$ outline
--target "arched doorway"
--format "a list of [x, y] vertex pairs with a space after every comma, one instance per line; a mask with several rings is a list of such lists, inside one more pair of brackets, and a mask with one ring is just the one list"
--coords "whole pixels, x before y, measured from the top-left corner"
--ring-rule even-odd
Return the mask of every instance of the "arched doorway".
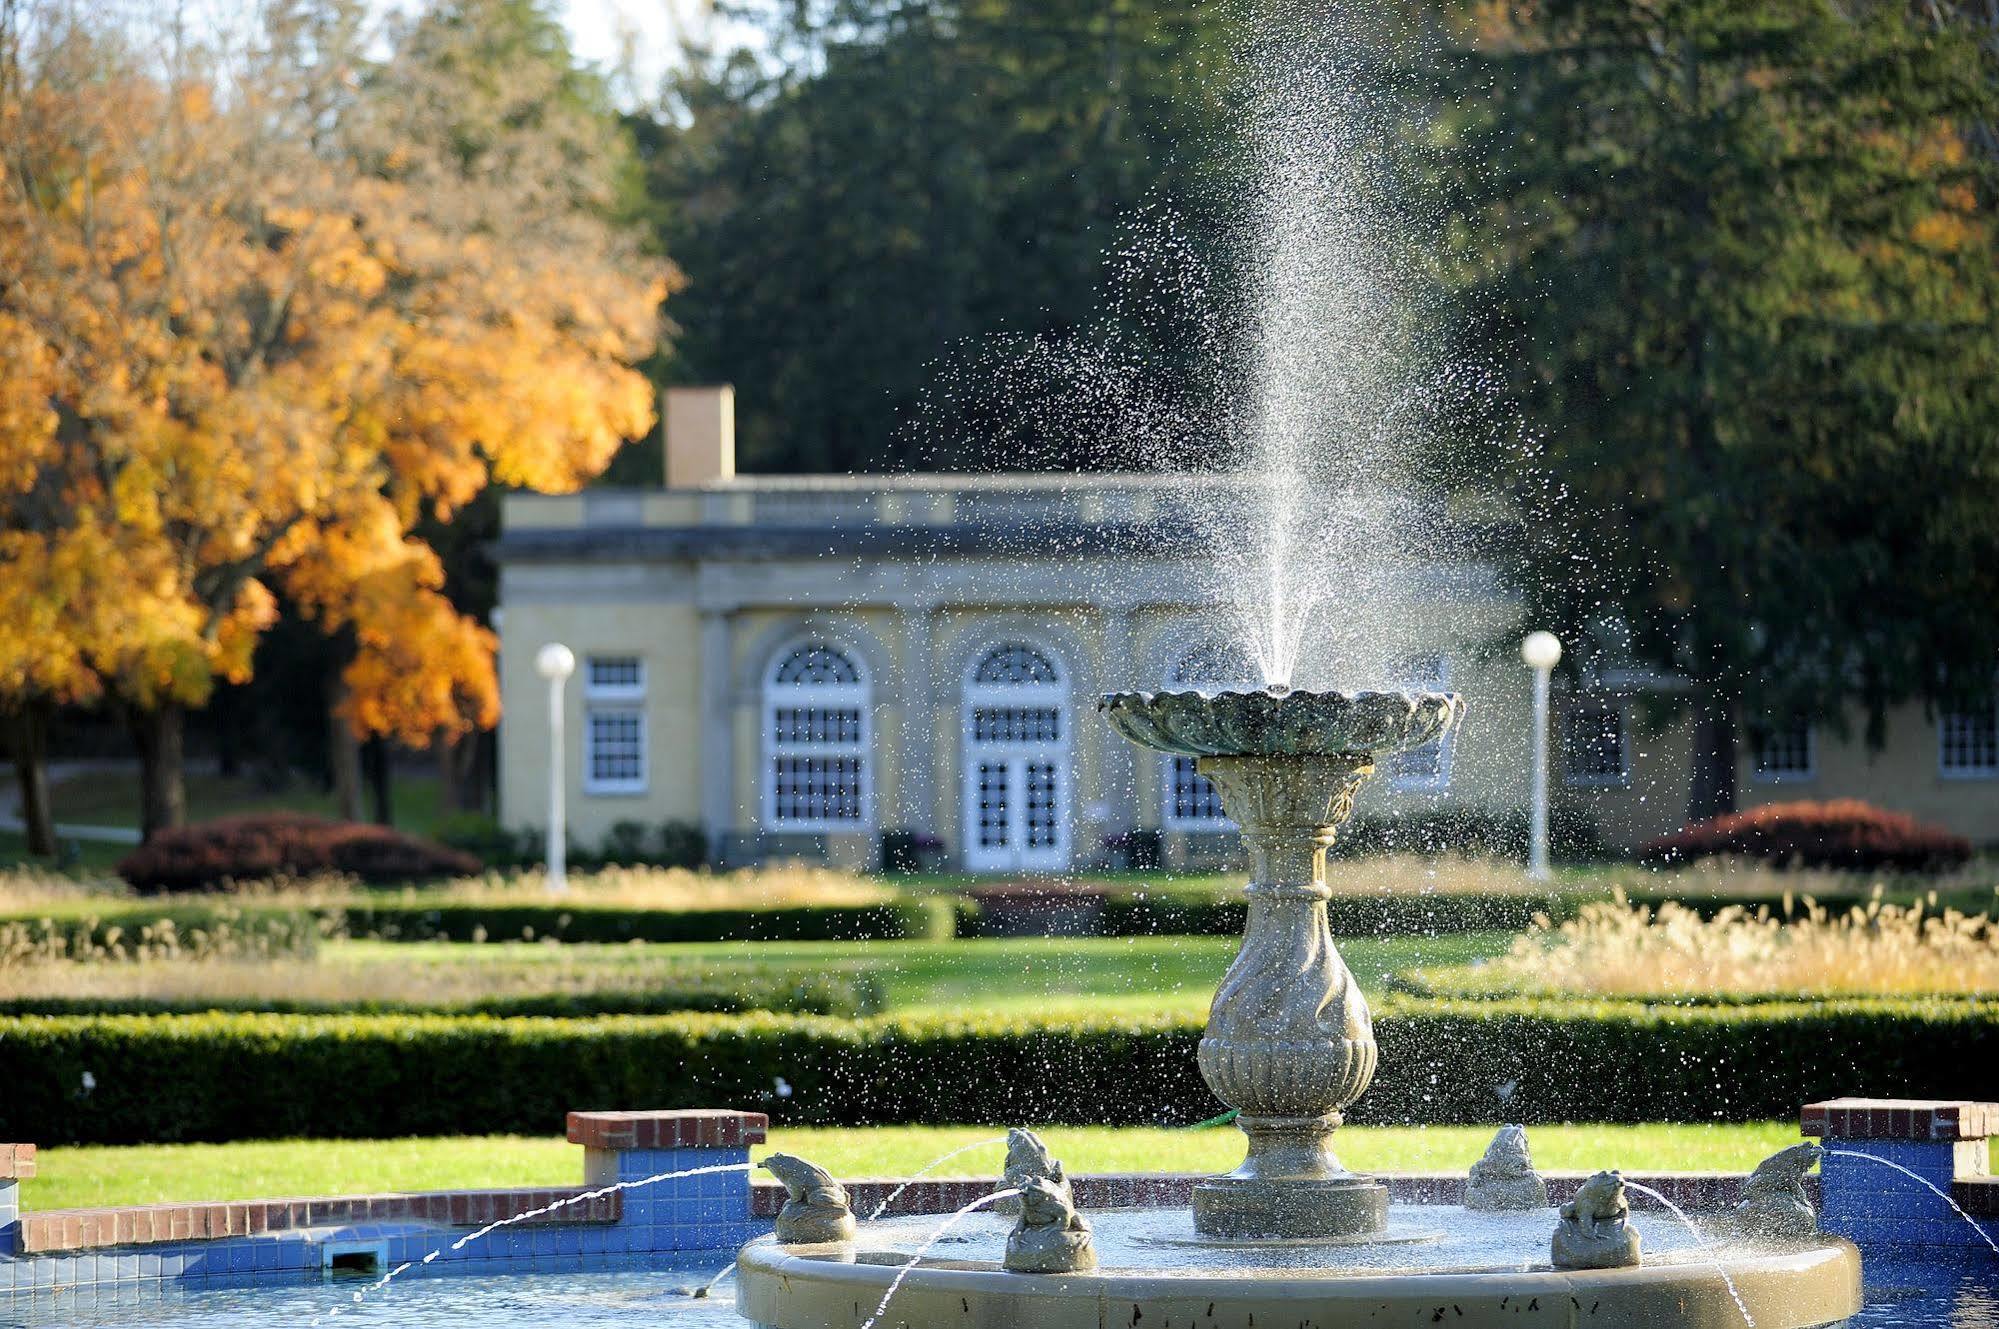
[[965, 867], [973, 871], [1057, 871], [1069, 866], [1071, 774], [1069, 682], [1053, 653], [1026, 641], [1010, 640], [988, 649], [973, 663], [964, 680], [963, 840]]

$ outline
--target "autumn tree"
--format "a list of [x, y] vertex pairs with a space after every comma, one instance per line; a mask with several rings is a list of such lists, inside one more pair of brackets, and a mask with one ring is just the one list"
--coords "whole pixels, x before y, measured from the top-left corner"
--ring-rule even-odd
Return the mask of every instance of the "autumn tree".
[[1692, 685], [1699, 748], [1691, 818], [1731, 806], [1740, 733], [1762, 720], [1859, 717], [1877, 739], [1888, 708], [1914, 698], [1950, 705], [1991, 693], [1999, 638], [1999, 352], [1999, 265], [1995, 265], [1995, 159], [1967, 145], [1999, 116], [1994, 57], [1973, 31], [1895, 3], [1544, 0], [1529, 7], [1476, 3], [1442, 108], [1438, 137], [1449, 140], [1468, 352], [1506, 368], [1505, 400], [1522, 406], [1541, 461], [1520, 497], [1559, 538], [1530, 544], [1536, 614], [1587, 644], [1594, 637]]
[[[14, 37], [1, 102], [0, 361], [7, 383], [1, 414], [0, 685], [16, 705], [108, 694], [129, 707], [142, 758], [146, 831], [180, 820], [180, 717], [221, 679], [243, 679], [280, 594], [325, 631], [351, 641], [341, 713], [354, 732], [420, 744], [496, 720], [492, 634], [449, 601], [439, 556], [413, 532], [461, 509], [491, 484], [563, 491], [583, 483], [650, 422], [650, 390], [631, 366], [651, 352], [668, 271], [607, 222], [609, 185], [619, 167], [611, 140], [561, 119], [466, 112], [533, 100], [545, 86], [453, 62], [451, 45], [512, 5], [496, 0], [435, 5], [389, 35], [387, 56], [371, 58], [366, 6], [346, 0], [278, 0], [239, 50], [179, 36], [165, 65], [141, 57], [131, 34], [54, 3], [32, 12]], [[34, 630], [60, 624], [54, 665]]]

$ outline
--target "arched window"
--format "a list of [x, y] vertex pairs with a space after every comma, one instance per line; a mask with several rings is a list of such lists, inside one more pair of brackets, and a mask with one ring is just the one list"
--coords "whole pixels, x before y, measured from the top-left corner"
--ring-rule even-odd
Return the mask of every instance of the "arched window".
[[[1447, 790], [1450, 782], [1456, 735], [1454, 728], [1440, 738], [1388, 757], [1382, 765], [1397, 791], [1441, 793]], [[1402, 687], [1422, 692], [1447, 690], [1450, 680], [1450, 661], [1439, 653], [1412, 658], [1402, 668]]]
[[1015, 640], [996, 645], [977, 658], [964, 684], [964, 833], [966, 866], [973, 870], [1058, 870], [1069, 865], [1069, 685], [1053, 654], [1033, 644]]
[[766, 679], [764, 690], [765, 777], [763, 782], [764, 824], [775, 831], [854, 831], [868, 824], [871, 800], [869, 759], [871, 691], [868, 678], [853, 657], [835, 645], [815, 641], [780, 651]]
[[[1230, 831], [1236, 824], [1227, 817], [1213, 783], [1198, 772], [1194, 757], [1170, 756], [1164, 759], [1162, 824], [1167, 830], [1194, 832]], [[1169, 685], [1177, 690], [1193, 689], [1206, 691], [1253, 686], [1257, 671], [1247, 651], [1230, 643], [1208, 642], [1184, 654], [1171, 670]]]

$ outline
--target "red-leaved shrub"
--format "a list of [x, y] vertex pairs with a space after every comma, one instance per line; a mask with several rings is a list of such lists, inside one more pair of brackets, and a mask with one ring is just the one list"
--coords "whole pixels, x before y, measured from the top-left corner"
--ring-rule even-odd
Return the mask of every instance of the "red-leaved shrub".
[[333, 873], [351, 874], [369, 882], [389, 883], [478, 872], [481, 864], [469, 854], [380, 825], [336, 821], [301, 813], [275, 812], [224, 817], [162, 832], [119, 861], [117, 872], [140, 893], [210, 890], [224, 882]]
[[1899, 812], [1886, 811], [1854, 798], [1821, 802], [1803, 801], [1765, 805], [1703, 821], [1645, 843], [1639, 852], [1647, 862], [1680, 863], [1714, 855], [1743, 855], [1772, 860], [1780, 865], [1844, 869], [1888, 868], [1935, 871], [1960, 866], [1971, 857], [1972, 847], [1967, 839]]

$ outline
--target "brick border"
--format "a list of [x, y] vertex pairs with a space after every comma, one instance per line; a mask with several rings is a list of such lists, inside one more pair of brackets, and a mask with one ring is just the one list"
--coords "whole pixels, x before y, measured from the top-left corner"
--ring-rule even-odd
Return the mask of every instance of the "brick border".
[[1805, 1105], [1800, 1114], [1802, 1134], [1830, 1139], [1865, 1140], [1907, 1140], [1928, 1142], [1973, 1141], [1999, 1135], [1999, 1103], [1959, 1100], [1841, 1098]]
[[35, 1177], [37, 1169], [35, 1145], [30, 1143], [0, 1144], [0, 1180], [23, 1180]]
[[[198, 1240], [378, 1221], [406, 1221], [472, 1228], [585, 1194], [582, 1187], [387, 1194], [362, 1196], [187, 1203], [93, 1209], [33, 1211], [20, 1215], [20, 1250], [26, 1254]], [[613, 1191], [521, 1222], [520, 1226], [614, 1224], [622, 1218], [622, 1194]]]
[[703, 1110], [617, 1111], [573, 1111], [567, 1114], [567, 1140], [587, 1148], [616, 1151], [673, 1148], [738, 1148], [765, 1143], [768, 1121], [766, 1114], [719, 1109]]

